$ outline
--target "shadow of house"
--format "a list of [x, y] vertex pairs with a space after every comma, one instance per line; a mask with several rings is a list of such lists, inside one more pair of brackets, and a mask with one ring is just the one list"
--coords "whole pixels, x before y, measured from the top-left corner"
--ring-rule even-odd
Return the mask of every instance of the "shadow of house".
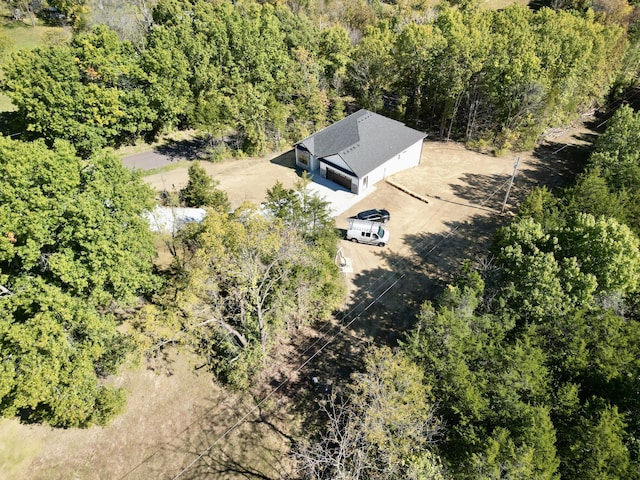
[[301, 172], [301, 170], [296, 167], [295, 153], [294, 149], [291, 149], [271, 159], [270, 162], [277, 165], [288, 168], [295, 169]]

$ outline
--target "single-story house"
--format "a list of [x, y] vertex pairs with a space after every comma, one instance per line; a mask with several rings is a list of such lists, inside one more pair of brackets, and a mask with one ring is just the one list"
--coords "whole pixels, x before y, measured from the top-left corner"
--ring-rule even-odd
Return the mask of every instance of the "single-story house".
[[294, 145], [297, 166], [339, 184], [355, 194], [362, 193], [379, 181], [397, 172], [419, 165], [425, 133], [410, 128], [400, 122], [367, 110], [362, 109], [298, 142]]

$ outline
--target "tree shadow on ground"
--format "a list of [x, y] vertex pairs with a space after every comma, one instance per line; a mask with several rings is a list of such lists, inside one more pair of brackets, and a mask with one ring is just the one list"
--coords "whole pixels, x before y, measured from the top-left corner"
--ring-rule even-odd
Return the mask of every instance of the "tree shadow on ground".
[[408, 331], [414, 327], [421, 305], [427, 300], [435, 300], [445, 286], [456, 279], [465, 261], [480, 262], [480, 259], [486, 256], [496, 229], [507, 224], [507, 218], [497, 215], [476, 214], [464, 222], [448, 222], [445, 233], [422, 233], [406, 235], [403, 242], [412, 250], [409, 255], [400, 255], [390, 252], [384, 254], [385, 263], [391, 266], [390, 270], [380, 268], [363, 272], [355, 278], [353, 283], [357, 289], [353, 297], [356, 301], [348, 307], [359, 317], [350, 326], [357, 336], [370, 337], [375, 344], [395, 347]]
[[20, 139], [24, 133], [25, 126], [21, 122], [17, 111], [5, 111], [0, 113], [0, 133], [5, 136], [10, 137], [14, 139]]
[[314, 326], [292, 341], [293, 347], [288, 356], [280, 359], [281, 363], [298, 366], [297, 376], [288, 380], [282, 376], [272, 381], [271, 388], [278, 388], [279, 394], [288, 397], [302, 420], [303, 431], [316, 433], [325, 419], [320, 413], [320, 405], [330, 393], [344, 393], [353, 374], [364, 369], [364, 354], [368, 346], [387, 346], [394, 348], [416, 324], [421, 305], [427, 300], [435, 300], [445, 286], [455, 280], [467, 259], [480, 266], [487, 257], [495, 229], [507, 224], [508, 216], [479, 213], [463, 222], [449, 222], [445, 234], [425, 233], [407, 235], [404, 239], [410, 250], [408, 254], [398, 254], [387, 249], [380, 249], [380, 265], [387, 265], [361, 272], [353, 279], [354, 291], [348, 304], [337, 314], [334, 322]]
[[[520, 203], [535, 186], [546, 186], [552, 190], [565, 187], [571, 184], [579, 173], [583, 172], [593, 149], [593, 145], [599, 130], [603, 130], [601, 119], [596, 119], [584, 125], [587, 130], [562, 141], [547, 140], [539, 144], [534, 151], [532, 158], [527, 159], [528, 165], [525, 169], [520, 161], [504, 210], [516, 210], [512, 206]], [[450, 186], [456, 197], [476, 208], [498, 212], [502, 211], [512, 174], [489, 175], [465, 174], [462, 178], [464, 185], [454, 184]], [[514, 153], [514, 164], [519, 155]]]
[[266, 480], [286, 478], [290, 469], [287, 463], [287, 454], [293, 438], [285, 429], [292, 424], [290, 417], [277, 403], [265, 402], [261, 405], [259, 398], [248, 401], [239, 401], [237, 396], [231, 395], [220, 406], [219, 399], [211, 399], [206, 406], [199, 407], [195, 414], [198, 420], [179, 435], [172, 444], [165, 444], [148, 468], [155, 477], [148, 478], [173, 478], [177, 475], [187, 480], [222, 479], [262, 479]]
[[321, 383], [337, 385], [347, 382], [352, 374], [363, 368], [362, 354], [367, 345], [397, 347], [399, 342], [415, 325], [420, 307], [425, 300], [435, 300], [445, 285], [455, 280], [465, 260], [469, 259], [479, 264], [486, 257], [495, 229], [507, 224], [508, 216], [478, 214], [463, 222], [449, 222], [445, 233], [419, 233], [405, 236], [404, 241], [410, 248], [410, 254], [401, 255], [388, 250], [380, 250], [381, 265], [389, 265], [361, 272], [353, 280], [354, 290], [351, 300], [337, 316], [335, 323], [316, 327], [312, 335], [306, 337], [304, 345], [298, 345], [296, 351], [306, 350], [306, 363], [301, 370], [302, 385], [289, 384], [288, 389], [309, 388], [311, 379], [315, 376], [321, 379]]
[[[518, 204], [534, 186], [546, 185], [551, 189], [567, 185], [584, 167], [592, 148], [596, 130], [588, 129], [567, 143], [550, 141], [543, 142], [533, 153], [530, 168], [520, 170], [510, 191], [507, 215], [500, 214], [511, 175], [467, 175], [462, 178], [464, 185], [451, 185], [456, 197], [437, 201], [460, 203], [476, 209], [477, 213], [463, 221], [452, 221], [445, 224], [447, 228], [441, 233], [421, 233], [406, 235], [404, 241], [410, 252], [401, 254], [383, 248], [378, 254], [381, 266], [357, 274], [353, 280], [354, 289], [351, 299], [337, 315], [335, 322], [313, 327], [312, 331], [292, 341], [293, 348], [284, 362], [298, 366], [296, 380], [288, 381], [279, 393], [290, 398], [303, 419], [304, 428], [311, 433], [323, 421], [316, 407], [329, 392], [343, 389], [354, 372], [362, 371], [364, 350], [370, 345], [395, 347], [416, 324], [421, 306], [426, 300], [436, 300], [446, 285], [454, 282], [466, 260], [481, 268], [487, 262], [493, 237], [498, 228], [508, 225]], [[270, 385], [275, 388], [283, 380], [277, 379]]]
[[[585, 125], [587, 130], [561, 142], [546, 140], [536, 147], [531, 158], [527, 159], [527, 169], [520, 163], [510, 190], [509, 189], [511, 174], [489, 175], [465, 174], [462, 178], [464, 185], [454, 184], [450, 186], [462, 205], [465, 202], [481, 210], [488, 210], [498, 213], [503, 211], [515, 213], [518, 204], [527, 196], [531, 189], [537, 186], [547, 186], [551, 191], [571, 185], [578, 174], [584, 171], [593, 148], [593, 144], [597, 137], [598, 129], [602, 130], [602, 121], [597, 119]], [[514, 153], [514, 164], [518, 155]], [[442, 200], [457, 202], [455, 200]]]
[[606, 130], [607, 123], [615, 111], [606, 112], [599, 112], [589, 120], [584, 122], [582, 130], [568, 138], [562, 138], [558, 141], [551, 138], [542, 142], [535, 148], [533, 155], [536, 160], [535, 169], [528, 171], [524, 178], [532, 185], [545, 185], [551, 189], [563, 188], [573, 183], [576, 176], [584, 171], [588, 163], [589, 158], [594, 149], [595, 143], [599, 135]]
[[208, 145], [207, 140], [203, 137], [196, 137], [196, 138], [181, 140], [170, 140], [154, 149], [157, 152], [168, 157], [173, 161], [182, 159], [193, 160], [197, 160], [205, 158]]
[[551, 142], [546, 142], [534, 150], [535, 168], [526, 171], [521, 176], [529, 186], [529, 191], [532, 186], [543, 185], [552, 190], [565, 187], [574, 182], [576, 176], [584, 171], [593, 148], [593, 143], [578, 144], [570, 144]]
[[470, 206], [479, 210], [493, 212], [497, 212], [501, 211], [502, 206], [511, 176], [510, 174], [499, 175], [495, 174], [491, 175], [466, 174], [460, 178], [464, 181], [464, 185], [454, 184], [450, 186], [456, 197], [463, 201], [442, 200], [446, 201]]

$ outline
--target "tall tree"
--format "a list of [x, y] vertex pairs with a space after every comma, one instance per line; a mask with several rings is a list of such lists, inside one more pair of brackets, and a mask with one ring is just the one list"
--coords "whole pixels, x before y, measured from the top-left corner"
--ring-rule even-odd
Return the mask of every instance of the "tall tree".
[[188, 169], [188, 181], [186, 186], [180, 190], [179, 196], [182, 202], [188, 207], [211, 207], [223, 212], [229, 210], [229, 203], [227, 195], [225, 192], [217, 188], [218, 182], [209, 176], [204, 168], [198, 162], [194, 162]]
[[52, 46], [31, 51], [23, 50], [13, 54], [12, 59], [4, 69], [3, 88], [17, 107], [19, 117], [29, 135], [44, 138], [51, 144], [55, 139], [66, 139], [72, 142], [84, 157], [105, 146], [122, 143], [152, 130], [156, 115], [148, 105], [148, 101], [141, 89], [142, 73], [139, 68], [131, 45], [120, 41], [115, 34], [103, 26], [98, 26], [93, 32], [75, 37], [71, 46]]
[[395, 80], [396, 73], [393, 68], [393, 50], [394, 36], [388, 24], [382, 22], [376, 26], [367, 28], [360, 43], [354, 48], [349, 69], [349, 82], [358, 102], [362, 107], [375, 111], [382, 111], [384, 104], [384, 96], [390, 93]]
[[422, 371], [399, 353], [393, 353], [387, 348], [369, 351], [365, 357], [365, 371], [354, 375], [347, 397], [341, 401], [334, 393], [323, 407], [327, 417], [327, 428], [318, 441], [301, 447], [296, 453], [304, 479], [336, 478], [348, 480], [367, 479], [446, 479], [447, 475], [435, 451], [436, 444], [442, 433], [440, 419], [435, 415], [428, 386], [424, 385]]
[[30, 143], [0, 138], [0, 330], [0, 347], [4, 358], [0, 383], [0, 410], [3, 415], [20, 417], [25, 420], [46, 422], [59, 426], [83, 426], [95, 423], [103, 423], [123, 406], [124, 394], [105, 384], [101, 377], [115, 372], [127, 350], [127, 339], [117, 331], [114, 317], [105, 313], [114, 302], [130, 302], [157, 284], [151, 268], [154, 252], [151, 234], [142, 213], [151, 206], [151, 192], [141, 181], [139, 176], [125, 168], [117, 157], [106, 152], [85, 161], [80, 160], [67, 142], [57, 140], [51, 150], [41, 141]]
[[100, 315], [82, 299], [70, 295], [40, 279], [25, 277], [12, 280], [9, 286], [13, 291], [0, 297], [0, 349], [3, 359], [0, 375], [0, 415], [7, 417], [16, 417], [29, 422], [43, 422], [62, 427], [82, 427], [94, 424], [103, 424], [123, 409], [125, 398], [124, 391], [116, 389], [101, 378], [114, 371], [126, 350], [126, 340], [116, 329], [115, 320], [110, 316]]
[[297, 231], [276, 218], [263, 215], [252, 206], [243, 206], [232, 214], [211, 210], [201, 224], [184, 231], [183, 241], [190, 246], [185, 257], [177, 259], [180, 274], [167, 299], [166, 310], [158, 314], [177, 318], [177, 322], [192, 333], [199, 350], [208, 357], [210, 368], [223, 380], [238, 388], [246, 388], [253, 377], [262, 367], [267, 354], [286, 334], [288, 328], [311, 320], [309, 312], [313, 312], [313, 320], [320, 321], [327, 319], [342, 299], [343, 292], [337, 267], [333, 263], [335, 240], [330, 254], [326, 245], [312, 247]]
[[0, 194], [0, 212], [4, 219], [3, 230], [10, 232], [13, 241], [5, 235], [0, 238], [0, 267], [5, 274], [18, 277], [22, 275], [40, 277], [74, 295], [91, 300], [100, 305], [106, 305], [113, 301], [131, 301], [139, 294], [153, 286], [152, 261], [155, 254], [152, 237], [142, 213], [151, 207], [152, 192], [142, 182], [139, 175], [125, 168], [116, 156], [106, 151], [86, 161], [79, 160], [67, 142], [58, 141], [51, 150], [41, 141], [30, 143], [0, 138], [0, 168], [3, 173]]

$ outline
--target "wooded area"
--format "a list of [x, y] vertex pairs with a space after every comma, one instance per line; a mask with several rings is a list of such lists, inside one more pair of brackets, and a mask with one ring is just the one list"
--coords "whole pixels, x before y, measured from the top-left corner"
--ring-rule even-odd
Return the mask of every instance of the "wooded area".
[[69, 139], [83, 156], [107, 145], [121, 145], [139, 138], [152, 138], [170, 128], [198, 128], [210, 138], [214, 156], [229, 148], [252, 154], [286, 146], [339, 118], [355, 105], [385, 114], [443, 138], [460, 139], [477, 146], [491, 146], [501, 150], [530, 146], [546, 128], [566, 123], [633, 79], [638, 57], [632, 36], [626, 34], [628, 15], [619, 20], [603, 13], [540, 9], [516, 6], [490, 12], [473, 6], [425, 8], [419, 5], [347, 4], [354, 12], [342, 21], [318, 22], [302, 9], [294, 13], [286, 5], [272, 4], [163, 0], [158, 3], [141, 42], [133, 44], [102, 24], [74, 36], [72, 42], [18, 53], [5, 62], [3, 88], [18, 109], [16, 127], [33, 138]]
[[[584, 112], [601, 106], [612, 115], [576, 182], [559, 192], [534, 188], [510, 225], [500, 230], [484, 264], [467, 263], [458, 281], [415, 313], [419, 320], [397, 349], [374, 348], [365, 356], [365, 371], [355, 375], [349, 388], [322, 403], [328, 421], [299, 441], [294, 453], [302, 478], [640, 479], [640, 246], [640, 115], [622, 101], [628, 88], [636, 87], [639, 55], [635, 5], [619, 2], [482, 9], [475, 1], [429, 6], [420, 2], [262, 3], [250, 1], [159, 0], [152, 10], [138, 2], [140, 23], [115, 25], [116, 16], [135, 15], [117, 2], [104, 2], [115, 15], [103, 25], [80, 1], [52, 2], [74, 28], [73, 39], [8, 55], [2, 66], [1, 87], [15, 105], [4, 134], [22, 133], [19, 139], [0, 138], [0, 414], [67, 428], [105, 423], [123, 408], [125, 395], [107, 380], [127, 359], [153, 355], [169, 344], [196, 352], [214, 377], [231, 388], [247, 389], [269, 361], [271, 352], [301, 324], [328, 321], [346, 294], [335, 259], [339, 239], [326, 202], [305, 190], [305, 177], [294, 190], [275, 183], [262, 207], [247, 204], [230, 212], [227, 197], [196, 163], [189, 171], [189, 183], [171, 203], [208, 207], [206, 220], [165, 238], [174, 259], [169, 269], [154, 268], [155, 239], [142, 215], [153, 207], [153, 192], [109, 150], [179, 128], [194, 128], [208, 140], [210, 159], [280, 149], [360, 107], [380, 112], [439, 138], [465, 141], [469, 147], [497, 152], [532, 147], [546, 129], [567, 124]], [[124, 309], [136, 310], [131, 320], [122, 316]]]

